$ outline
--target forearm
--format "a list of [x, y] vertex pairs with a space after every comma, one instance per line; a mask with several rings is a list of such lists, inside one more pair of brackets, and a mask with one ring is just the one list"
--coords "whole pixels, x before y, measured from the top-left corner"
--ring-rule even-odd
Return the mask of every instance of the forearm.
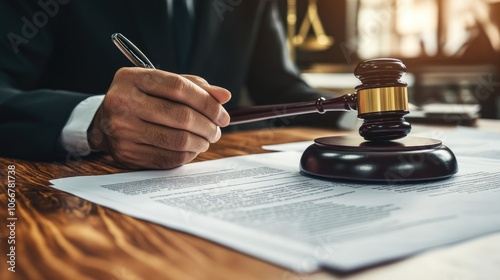
[[78, 104], [90, 95], [85, 94], [65, 91], [49, 90], [44, 89], [31, 91], [23, 91], [9, 87], [1, 87], [0, 92], [0, 156], [7, 157], [13, 157], [34, 160], [53, 160], [56, 156], [56, 146], [62, 130], [72, 111]]

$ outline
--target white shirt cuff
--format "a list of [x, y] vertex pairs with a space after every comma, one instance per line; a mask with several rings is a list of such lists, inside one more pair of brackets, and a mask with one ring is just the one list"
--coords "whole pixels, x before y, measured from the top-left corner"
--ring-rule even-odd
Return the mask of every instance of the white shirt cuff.
[[91, 153], [91, 149], [88, 142], [87, 135], [87, 131], [97, 110], [101, 104], [104, 98], [104, 95], [95, 95], [97, 96], [92, 96], [80, 102], [73, 110], [68, 120], [61, 133], [60, 142], [65, 150], [70, 153], [82, 156], [85, 156]]

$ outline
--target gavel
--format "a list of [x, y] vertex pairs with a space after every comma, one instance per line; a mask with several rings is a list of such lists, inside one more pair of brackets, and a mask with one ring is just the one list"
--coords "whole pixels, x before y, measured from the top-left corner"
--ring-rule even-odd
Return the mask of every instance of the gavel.
[[359, 133], [365, 140], [378, 141], [392, 140], [402, 138], [409, 134], [412, 126], [404, 119], [404, 115], [409, 113], [408, 105], [407, 84], [400, 79], [406, 72], [406, 67], [401, 60], [390, 58], [376, 58], [359, 63], [355, 69], [354, 74], [362, 83], [355, 87], [355, 92], [336, 98], [329, 99], [319, 98], [314, 101], [271, 105], [255, 106], [230, 110], [231, 124], [239, 124], [268, 119], [310, 113], [324, 113], [328, 111], [345, 111], [358, 110], [358, 118], [365, 120], [359, 129]]
[[355, 92], [333, 99], [320, 98], [314, 101], [248, 107], [229, 111], [232, 125], [273, 118], [318, 112], [358, 110], [358, 117], [364, 121], [359, 130], [359, 136], [334, 136], [318, 138], [303, 152], [300, 162], [300, 170], [302, 174], [330, 179], [372, 182], [406, 183], [449, 178], [458, 171], [458, 163], [452, 151], [439, 140], [430, 138], [414, 137], [405, 137], [411, 132], [411, 125], [403, 118], [409, 111], [406, 83], [400, 80], [406, 72], [406, 67], [401, 60], [390, 58], [379, 58], [360, 62], [355, 69], [354, 74], [362, 83], [355, 87]]

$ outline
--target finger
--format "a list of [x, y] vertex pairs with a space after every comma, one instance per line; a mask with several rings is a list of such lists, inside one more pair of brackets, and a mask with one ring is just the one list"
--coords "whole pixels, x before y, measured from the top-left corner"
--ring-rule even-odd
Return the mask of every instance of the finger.
[[[137, 115], [140, 119], [149, 123], [161, 125], [161, 129], [173, 128], [196, 134], [212, 143], [218, 141], [221, 133], [220, 128], [205, 116], [189, 107], [188, 106], [167, 100], [151, 96], [146, 96], [140, 105], [141, 109], [137, 111]], [[166, 134], [171, 130], [165, 130]], [[159, 127], [154, 130], [161, 130]]]
[[111, 155], [115, 161], [124, 167], [134, 169], [171, 169], [192, 161], [199, 153], [194, 152], [185, 152], [173, 151], [152, 146], [143, 144], [138, 144], [132, 141], [126, 140], [117, 144]]
[[228, 102], [231, 98], [231, 94], [227, 89], [209, 84], [206, 80], [198, 76], [190, 75], [181, 75], [196, 84], [213, 96], [220, 104], [224, 104]]
[[198, 76], [190, 75], [182, 75], [182, 76], [191, 81], [205, 90], [209, 93], [215, 98], [216, 98], [219, 103], [224, 104], [228, 102], [231, 98], [231, 94], [227, 89], [209, 84], [206, 80]]
[[[140, 143], [158, 147], [169, 150], [184, 152], [204, 152], [208, 149], [210, 144], [208, 140], [188, 131], [171, 128], [149, 123], [146, 123], [140, 130], [140, 134], [135, 136], [136, 141]], [[220, 139], [220, 131], [218, 137]]]
[[210, 86], [210, 84], [203, 78], [199, 76], [186, 74], [182, 74], [181, 76], [191, 81], [199, 86]]
[[220, 126], [226, 126], [229, 122], [229, 115], [219, 102], [206, 91], [189, 80], [179, 75], [159, 70], [136, 68], [122, 68], [117, 73], [118, 78], [129, 79], [133, 82], [136, 87], [147, 94], [184, 104], [190, 107], [204, 115], [213, 122]]
[[[112, 138], [116, 142], [123, 140], [128, 140], [142, 144], [152, 145], [161, 148], [180, 151], [199, 152], [203, 152], [208, 149], [210, 142], [209, 140], [190, 131], [172, 128], [138, 119], [130, 119], [126, 121], [119, 119], [121, 120], [115, 120], [110, 128], [107, 132], [107, 137]], [[220, 128], [219, 128], [212, 123], [209, 123], [216, 128], [215, 135], [211, 136], [213, 143], [219, 140], [221, 136]]]
[[224, 104], [228, 102], [231, 98], [232, 96], [230, 92], [227, 89], [220, 87], [212, 85], [211, 85], [209, 89], [204, 89], [206, 90], [215, 98], [221, 103], [219, 104]]

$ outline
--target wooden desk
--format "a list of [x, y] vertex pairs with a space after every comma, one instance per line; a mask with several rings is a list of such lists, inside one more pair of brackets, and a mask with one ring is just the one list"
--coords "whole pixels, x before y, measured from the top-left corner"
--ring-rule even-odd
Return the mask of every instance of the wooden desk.
[[[126, 171], [109, 166], [112, 160], [103, 156], [94, 156], [84, 160], [78, 159], [49, 163], [38, 163], [12, 159], [0, 158], [0, 171], [2, 182], [0, 197], [0, 255], [0, 279], [174, 279], [359, 279], [440, 279], [444, 280], [481, 279], [492, 279], [500, 274], [500, 234], [491, 235], [418, 255], [407, 259], [346, 275], [339, 275], [332, 272], [322, 271], [307, 275], [300, 275], [208, 241], [180, 232], [127, 216], [49, 187], [48, 180], [61, 177], [115, 173]], [[313, 139], [321, 136], [332, 135], [339, 132], [318, 129], [298, 128], [287, 128], [225, 134], [220, 141], [195, 160], [200, 161], [230, 156], [264, 152], [260, 145]], [[7, 270], [8, 239], [10, 231], [6, 229], [8, 215], [7, 194], [7, 173], [9, 165], [15, 165], [16, 187], [15, 235], [16, 259], [15, 274]], [[500, 131], [500, 121], [479, 122], [479, 127], [483, 126]]]

